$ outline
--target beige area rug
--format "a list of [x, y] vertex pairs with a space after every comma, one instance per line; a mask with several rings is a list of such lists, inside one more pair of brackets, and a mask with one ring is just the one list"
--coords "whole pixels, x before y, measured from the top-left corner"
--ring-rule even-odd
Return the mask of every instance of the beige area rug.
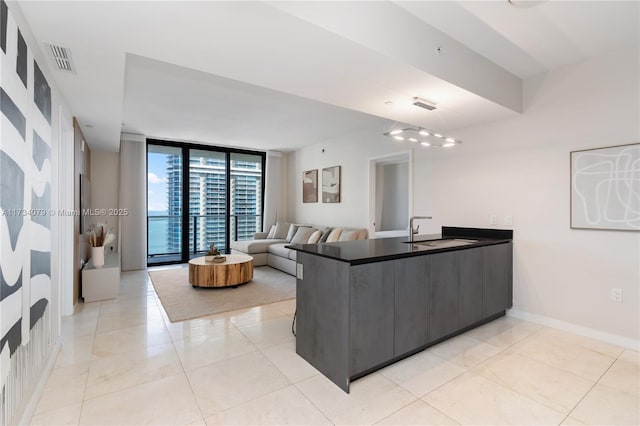
[[254, 268], [254, 277], [252, 281], [236, 288], [194, 288], [189, 284], [187, 267], [154, 271], [149, 272], [153, 285], [170, 320], [174, 322], [245, 308], [291, 299], [296, 297], [296, 278], [292, 276], [267, 266]]

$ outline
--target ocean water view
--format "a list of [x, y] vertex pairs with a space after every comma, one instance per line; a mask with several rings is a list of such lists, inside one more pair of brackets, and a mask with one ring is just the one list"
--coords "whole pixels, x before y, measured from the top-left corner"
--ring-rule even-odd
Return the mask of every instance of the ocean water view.
[[150, 255], [166, 253], [168, 252], [168, 232], [169, 218], [161, 216], [167, 216], [167, 211], [156, 211], [148, 210], [148, 250]]

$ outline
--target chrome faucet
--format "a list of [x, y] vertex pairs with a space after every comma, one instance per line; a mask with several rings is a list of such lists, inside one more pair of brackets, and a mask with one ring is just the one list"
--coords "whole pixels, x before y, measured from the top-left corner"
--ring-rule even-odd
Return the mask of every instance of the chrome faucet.
[[419, 228], [419, 224], [414, 230], [413, 225], [413, 223], [415, 219], [432, 219], [432, 217], [430, 216], [414, 216], [410, 218], [409, 229], [409, 242], [413, 242], [414, 234], [418, 234]]

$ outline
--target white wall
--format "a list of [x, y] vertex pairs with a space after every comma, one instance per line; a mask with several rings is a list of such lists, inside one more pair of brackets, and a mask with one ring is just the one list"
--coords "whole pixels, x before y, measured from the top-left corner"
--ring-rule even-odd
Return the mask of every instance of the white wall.
[[[308, 223], [332, 226], [340, 226], [368, 228], [369, 158], [406, 151], [407, 147], [391, 143], [389, 138], [381, 135], [389, 126], [383, 125], [348, 134], [289, 153], [288, 158], [288, 220], [297, 223]], [[332, 204], [322, 203], [302, 203], [302, 173], [307, 170], [318, 169], [320, 178], [324, 167], [341, 166], [341, 202]]]
[[98, 151], [92, 148], [91, 153], [91, 197], [92, 209], [103, 209], [107, 211], [106, 215], [96, 216], [92, 218], [92, 223], [106, 223], [108, 227], [116, 236], [116, 240], [105, 249], [116, 251], [118, 246], [118, 239], [119, 219], [118, 215], [110, 214], [109, 210], [118, 208], [119, 157], [119, 152], [114, 152]]
[[[499, 228], [512, 228], [504, 225], [504, 216], [513, 215], [514, 243], [514, 310], [564, 322], [622, 338], [637, 343], [639, 339], [640, 233], [569, 229], [569, 152], [574, 150], [640, 142], [639, 78], [638, 46], [634, 46], [542, 75], [525, 82], [525, 113], [515, 118], [447, 133], [465, 142], [450, 150], [418, 149], [414, 150], [414, 213], [434, 216], [432, 221], [423, 222], [422, 232], [439, 232], [441, 225], [489, 227], [489, 216], [496, 213], [500, 217]], [[319, 145], [294, 153], [296, 171], [331, 162], [342, 164], [349, 177], [343, 177], [345, 193], [343, 205], [301, 205], [298, 194], [289, 209], [297, 221], [361, 224], [366, 218], [366, 158], [397, 146], [386, 140], [376, 141], [364, 134], [344, 138], [338, 143], [327, 143], [331, 150], [317, 161]], [[611, 287], [622, 288], [624, 296], [623, 304], [610, 301]], [[299, 193], [299, 178], [289, 184]]]
[[[514, 243], [514, 306], [516, 310], [552, 318], [635, 340], [639, 340], [640, 233], [570, 229], [569, 182], [569, 152], [575, 150], [640, 142], [639, 75], [638, 52], [636, 48], [617, 52], [568, 67], [525, 81], [525, 115], [508, 120], [466, 129], [454, 134], [466, 143], [457, 149], [432, 155], [420, 150], [415, 156], [415, 203], [417, 211], [425, 211], [434, 216], [432, 227], [450, 224], [465, 226], [489, 227], [489, 215], [497, 214], [503, 228], [505, 215], [513, 215]], [[609, 299], [613, 287], [623, 289], [624, 301], [621, 305]]]

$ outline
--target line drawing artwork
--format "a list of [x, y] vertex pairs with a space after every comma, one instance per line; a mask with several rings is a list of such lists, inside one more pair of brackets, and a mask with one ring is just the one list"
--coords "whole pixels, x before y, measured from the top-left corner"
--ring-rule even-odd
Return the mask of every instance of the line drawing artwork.
[[571, 152], [571, 228], [623, 230], [640, 230], [640, 144], [620, 146], [582, 151]]

